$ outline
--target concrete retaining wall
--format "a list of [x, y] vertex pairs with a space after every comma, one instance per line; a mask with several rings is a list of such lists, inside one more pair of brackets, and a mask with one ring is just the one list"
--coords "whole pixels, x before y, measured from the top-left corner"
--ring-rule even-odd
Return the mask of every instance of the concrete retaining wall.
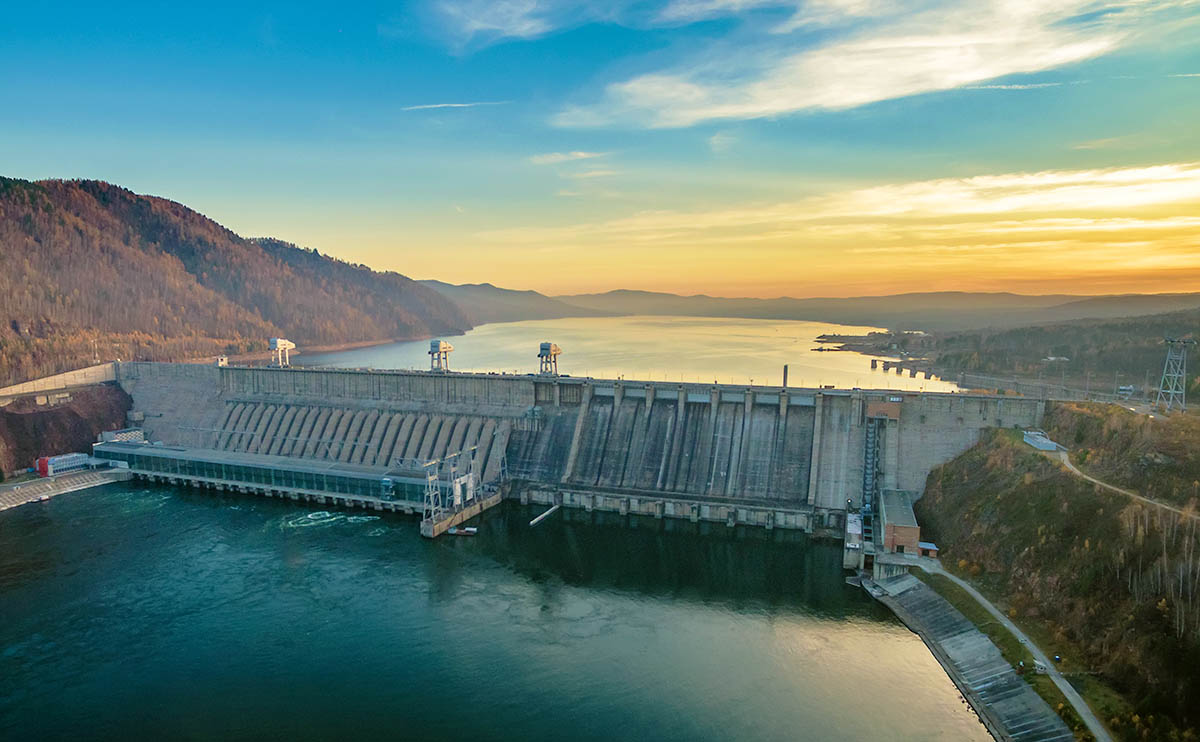
[[133, 400], [133, 413], [142, 413], [145, 419], [135, 423], [145, 428], [148, 440], [179, 444], [185, 444], [195, 439], [197, 430], [208, 430], [217, 426], [224, 411], [224, 406], [220, 391], [218, 370], [215, 366], [197, 364], [139, 362], [122, 362], [117, 365], [117, 381]]
[[20, 396], [30, 394], [112, 382], [116, 381], [116, 363], [105, 363], [0, 388], [0, 398]]

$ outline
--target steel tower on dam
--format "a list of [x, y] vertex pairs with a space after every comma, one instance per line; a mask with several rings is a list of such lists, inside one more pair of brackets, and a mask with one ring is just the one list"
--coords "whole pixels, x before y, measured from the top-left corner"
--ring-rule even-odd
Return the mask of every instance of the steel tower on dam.
[[857, 509], [882, 488], [922, 492], [928, 471], [974, 444], [983, 428], [1038, 426], [1045, 406], [1039, 399], [985, 395], [648, 382], [538, 375], [218, 366], [160, 363], [119, 363], [115, 376], [134, 401], [134, 413], [150, 438], [175, 446], [333, 462], [383, 470], [395, 461], [432, 461], [467, 451], [482, 483], [506, 480], [503, 493], [523, 500], [581, 508], [810, 531], [841, 527], [847, 507]]

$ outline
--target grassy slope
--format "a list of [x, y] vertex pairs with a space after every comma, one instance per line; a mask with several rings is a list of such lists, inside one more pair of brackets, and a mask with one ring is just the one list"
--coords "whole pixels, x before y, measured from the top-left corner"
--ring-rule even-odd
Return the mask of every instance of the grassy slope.
[[[1200, 695], [1200, 601], [1196, 600], [1200, 571], [1194, 520], [1181, 524], [1179, 517], [1084, 483], [1023, 445], [1011, 431], [996, 431], [966, 453], [932, 472], [917, 510], [926, 534], [942, 547], [942, 562], [969, 577], [1048, 651], [1065, 656], [1064, 668], [1121, 739], [1186, 739], [1200, 716], [1196, 710]], [[1070, 416], [1070, 410], [1053, 409], [1050, 418]]]

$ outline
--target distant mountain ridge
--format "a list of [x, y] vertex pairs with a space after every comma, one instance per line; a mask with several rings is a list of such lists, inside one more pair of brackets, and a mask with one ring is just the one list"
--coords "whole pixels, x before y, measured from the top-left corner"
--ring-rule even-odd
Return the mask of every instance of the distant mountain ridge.
[[581, 307], [529, 290], [524, 291], [500, 288], [489, 283], [456, 285], [436, 280], [426, 279], [419, 282], [454, 301], [475, 324], [572, 317], [611, 316], [616, 312]]
[[112, 358], [166, 360], [263, 349], [269, 336], [285, 336], [302, 345], [327, 345], [456, 334], [471, 328], [471, 322], [452, 300], [398, 273], [378, 272], [271, 239], [248, 240], [181, 204], [96, 181], [27, 181], [0, 177], [0, 293], [5, 297], [0, 325], [0, 382], [16, 381]]
[[634, 291], [617, 291], [608, 293], [559, 296], [554, 298], [585, 308], [603, 309], [618, 305], [629, 308], [629, 313], [694, 315], [820, 321], [845, 324], [881, 326], [896, 330], [952, 330], [1018, 326], [1083, 319], [1102, 319], [1164, 313], [1200, 307], [1200, 294], [1122, 295], [1103, 296], [1049, 295], [1024, 295], [1009, 293], [936, 292], [848, 298], [775, 299], [727, 298], [700, 296], [681, 297], [676, 295]]
[[1085, 296], [1061, 294], [1025, 295], [1003, 292], [931, 292], [844, 298], [730, 298], [701, 295], [683, 296], [669, 293], [622, 289], [602, 293], [548, 296], [532, 291], [512, 291], [487, 284], [455, 285], [437, 281], [422, 282], [455, 300], [478, 322], [567, 317], [651, 315], [698, 316], [817, 321], [840, 324], [877, 326], [897, 330], [945, 331], [987, 328], [1003, 328], [1086, 319], [1111, 319], [1183, 311], [1200, 307], [1200, 294], [1172, 294]]

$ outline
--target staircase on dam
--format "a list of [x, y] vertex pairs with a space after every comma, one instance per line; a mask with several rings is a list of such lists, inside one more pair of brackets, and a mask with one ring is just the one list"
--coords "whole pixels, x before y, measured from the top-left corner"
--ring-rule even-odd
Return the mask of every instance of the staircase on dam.
[[886, 418], [869, 417], [865, 427], [864, 460], [863, 500], [862, 509], [867, 512], [872, 511], [875, 499], [879, 490], [880, 466], [880, 445], [882, 437], [882, 429], [886, 422]]
[[1036, 426], [1042, 414], [1042, 401], [981, 395], [686, 384], [527, 375], [325, 369], [213, 367], [190, 364], [121, 363], [116, 374], [152, 439], [174, 444], [367, 466], [384, 466], [393, 459], [432, 459], [475, 446], [475, 465], [487, 482], [506, 469], [531, 501], [667, 517], [792, 528], [839, 528], [847, 507], [858, 509], [880, 487], [922, 491], [928, 471], [974, 444], [984, 427]]

